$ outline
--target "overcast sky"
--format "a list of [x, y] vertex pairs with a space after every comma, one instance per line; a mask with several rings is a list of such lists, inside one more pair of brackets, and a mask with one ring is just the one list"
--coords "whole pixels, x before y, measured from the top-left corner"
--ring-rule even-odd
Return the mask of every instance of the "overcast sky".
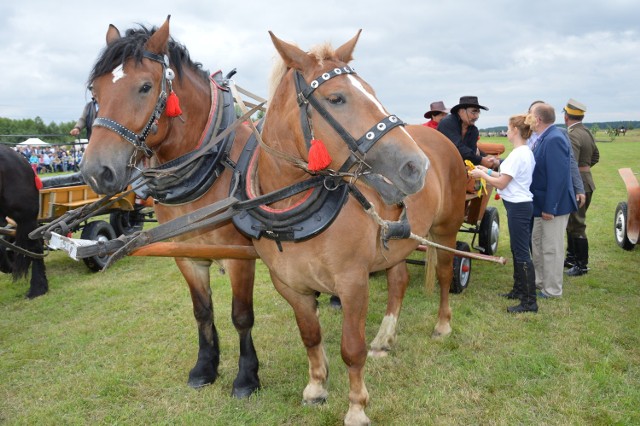
[[450, 109], [463, 95], [476, 95], [488, 109], [476, 124], [481, 128], [504, 125], [510, 115], [525, 111], [533, 100], [544, 99], [560, 110], [570, 97], [588, 105], [585, 122], [640, 120], [640, 0], [573, 1], [461, 0], [452, 1], [410, 0], [381, 1], [377, 0], [267, 0], [255, 1], [177, 0], [133, 1], [21, 0], [0, 3], [0, 117], [16, 119], [41, 117], [45, 123], [76, 120], [89, 96], [85, 89], [88, 74], [104, 44], [108, 24], [113, 24], [122, 31], [137, 25], [160, 26], [171, 13], [171, 35], [189, 49], [192, 58], [211, 71], [237, 69], [236, 84], [266, 98], [267, 80], [275, 51], [266, 32], [271, 29], [282, 40], [294, 42], [304, 49], [329, 40], [336, 47], [363, 29], [352, 64], [363, 78], [371, 84], [387, 109], [409, 123], [424, 123], [423, 115], [431, 101], [443, 100]]

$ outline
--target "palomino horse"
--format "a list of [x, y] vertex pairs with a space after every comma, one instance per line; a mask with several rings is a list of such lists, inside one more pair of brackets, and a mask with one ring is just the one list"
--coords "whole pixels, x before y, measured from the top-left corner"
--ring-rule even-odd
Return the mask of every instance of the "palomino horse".
[[[9, 249], [0, 243], [0, 271], [13, 274], [14, 280], [27, 276], [31, 267], [30, 289], [27, 294], [27, 298], [34, 298], [44, 294], [48, 291], [48, 282], [45, 269], [45, 264], [42, 258], [43, 250], [43, 243], [42, 239], [31, 240], [28, 234], [38, 227], [38, 218], [40, 198], [33, 169], [22, 155], [5, 146], [0, 146], [0, 226], [6, 226], [6, 216], [16, 223], [15, 234], [2, 241], [12, 241], [15, 247]], [[22, 248], [25, 252], [15, 250]], [[38, 256], [32, 257], [33, 253]]]
[[[292, 306], [309, 361], [309, 381], [302, 394], [305, 403], [319, 403], [327, 398], [328, 368], [316, 306], [315, 293], [319, 291], [340, 296], [343, 308], [341, 355], [348, 368], [350, 386], [348, 410], [344, 424], [369, 424], [365, 410], [369, 396], [364, 381], [364, 367], [367, 356], [365, 321], [368, 305], [368, 278], [371, 271], [388, 270], [389, 303], [385, 320], [376, 341], [389, 343], [395, 336], [395, 324], [408, 281], [405, 259], [419, 244], [414, 240], [383, 235], [379, 218], [401, 226], [409, 224], [412, 232], [453, 248], [464, 212], [466, 173], [460, 156], [454, 145], [442, 134], [422, 126], [404, 126], [395, 116], [389, 115], [377, 99], [372, 88], [348, 66], [359, 35], [335, 50], [323, 45], [308, 53], [273, 36], [272, 40], [284, 63], [273, 72], [272, 84], [276, 84], [265, 119], [262, 135], [265, 144], [250, 162], [246, 178], [241, 184], [249, 198], [288, 186], [325, 176], [322, 186], [263, 207], [265, 217], [289, 216], [289, 222], [265, 223], [262, 233], [252, 235], [257, 252], [269, 269], [275, 288]], [[316, 210], [317, 222], [328, 222], [326, 228], [295, 238], [300, 226], [290, 223], [295, 210], [316, 208], [310, 200], [323, 191], [338, 192], [344, 187], [351, 196], [338, 200], [338, 216], [327, 219], [321, 207]], [[453, 271], [453, 253], [438, 250], [436, 270], [440, 286], [440, 306], [434, 335], [449, 335], [451, 314], [448, 297]], [[323, 141], [327, 151], [323, 156], [318, 142]], [[365, 210], [369, 202], [373, 209]]]
[[[150, 185], [152, 194], [158, 201], [155, 208], [159, 222], [165, 222], [206, 205], [227, 197], [231, 174], [223, 169], [239, 155], [250, 133], [245, 126], [235, 128], [235, 142], [233, 136], [218, 142], [212, 150], [207, 143], [235, 121], [234, 105], [224, 80], [217, 74], [211, 77], [192, 61], [186, 48], [169, 37], [169, 17], [159, 29], [128, 29], [124, 38], [114, 26], [109, 27], [106, 37], [107, 44], [89, 76], [100, 107], [81, 166], [82, 175], [97, 193], [111, 194], [125, 189], [143, 155], [152, 156], [151, 161], [162, 173]], [[176, 262], [189, 287], [199, 336], [199, 349], [196, 363], [189, 375], [188, 384], [194, 388], [215, 382], [218, 374], [219, 352], [218, 337], [214, 322], [210, 284], [210, 259], [175, 258]], [[232, 319], [239, 335], [240, 345], [239, 371], [233, 386], [233, 396], [247, 397], [259, 388], [258, 361], [251, 334], [254, 321], [253, 294], [255, 260], [224, 260], [223, 265], [230, 278], [232, 289]], [[228, 222], [214, 228], [181, 236], [178, 240], [192, 243], [247, 246], [252, 243]], [[181, 103], [175, 102], [175, 94]]]

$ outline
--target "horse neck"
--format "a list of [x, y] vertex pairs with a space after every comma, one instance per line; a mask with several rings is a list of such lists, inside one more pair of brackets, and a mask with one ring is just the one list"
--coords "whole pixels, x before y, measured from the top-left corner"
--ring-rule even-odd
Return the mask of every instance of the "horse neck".
[[[288, 113], [277, 105], [272, 104], [266, 114], [262, 137], [263, 141], [270, 149], [261, 149], [259, 153], [257, 175], [260, 188], [263, 193], [270, 192], [301, 181], [308, 179], [309, 175], [299, 167], [293, 164], [288, 158], [306, 161], [306, 147], [297, 114], [297, 106], [294, 102], [291, 108], [295, 108], [296, 113]], [[272, 149], [278, 152], [277, 153], [270, 152]], [[278, 99], [288, 99], [279, 96]], [[287, 158], [282, 158], [280, 153]]]
[[173, 82], [173, 88], [179, 100], [182, 113], [181, 117], [168, 117], [164, 116], [165, 124], [167, 131], [165, 139], [161, 142], [155, 152], [159, 162], [164, 163], [195, 150], [198, 146], [202, 134], [208, 121], [211, 104], [211, 84], [194, 71], [186, 69], [181, 79], [176, 78]]

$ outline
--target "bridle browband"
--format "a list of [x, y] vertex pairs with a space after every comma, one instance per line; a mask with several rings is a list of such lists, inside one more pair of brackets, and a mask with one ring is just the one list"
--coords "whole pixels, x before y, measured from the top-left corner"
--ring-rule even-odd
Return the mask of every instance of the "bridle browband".
[[161, 64], [163, 68], [162, 76], [161, 91], [159, 95], [154, 109], [150, 117], [140, 133], [135, 133], [116, 121], [105, 117], [96, 117], [93, 123], [93, 126], [105, 127], [113, 131], [132, 144], [136, 150], [142, 151], [146, 157], [151, 157], [153, 152], [146, 143], [147, 138], [152, 129], [157, 129], [157, 124], [158, 120], [166, 108], [167, 95], [167, 81], [170, 87], [174, 76], [174, 72], [169, 66], [169, 59], [167, 55], [160, 55], [145, 50], [142, 54], [144, 57]]
[[384, 135], [397, 126], [404, 126], [404, 122], [394, 115], [389, 115], [372, 127], [360, 138], [356, 140], [322, 105], [313, 93], [320, 85], [337, 76], [355, 74], [355, 70], [348, 65], [341, 68], [335, 68], [324, 73], [307, 84], [300, 71], [295, 70], [294, 77], [297, 94], [297, 98], [300, 109], [300, 121], [308, 150], [311, 145], [311, 141], [314, 137], [312, 124], [308, 109], [309, 103], [340, 136], [348, 146], [351, 154], [339, 171], [346, 172], [355, 164], [359, 164], [359, 173], [370, 168], [363, 159], [366, 154]]

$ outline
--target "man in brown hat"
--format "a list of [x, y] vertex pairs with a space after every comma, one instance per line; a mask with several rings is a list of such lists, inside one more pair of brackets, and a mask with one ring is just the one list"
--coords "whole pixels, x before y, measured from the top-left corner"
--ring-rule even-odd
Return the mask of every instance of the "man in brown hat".
[[438, 130], [450, 139], [456, 146], [462, 156], [463, 160], [469, 160], [475, 165], [479, 164], [489, 168], [493, 168], [499, 166], [499, 160], [480, 151], [477, 147], [477, 142], [479, 138], [479, 131], [475, 124], [479, 117], [481, 109], [488, 110], [488, 108], [479, 104], [477, 96], [462, 96], [458, 105], [451, 108], [451, 114], [443, 118], [438, 126]]
[[586, 233], [586, 212], [590, 204], [595, 186], [591, 172], [591, 168], [599, 161], [599, 151], [591, 133], [582, 123], [586, 110], [585, 105], [573, 99], [569, 99], [564, 109], [564, 120], [566, 125], [574, 156], [578, 164], [581, 179], [584, 187], [586, 199], [584, 205], [578, 207], [578, 210], [570, 214], [567, 226], [567, 256], [564, 264], [572, 267], [565, 273], [569, 276], [579, 276], [587, 273], [589, 252], [588, 241]]
[[424, 117], [430, 120], [422, 125], [432, 128], [436, 130], [440, 122], [449, 112], [442, 101], [438, 101], [430, 103], [430, 110], [425, 113]]

